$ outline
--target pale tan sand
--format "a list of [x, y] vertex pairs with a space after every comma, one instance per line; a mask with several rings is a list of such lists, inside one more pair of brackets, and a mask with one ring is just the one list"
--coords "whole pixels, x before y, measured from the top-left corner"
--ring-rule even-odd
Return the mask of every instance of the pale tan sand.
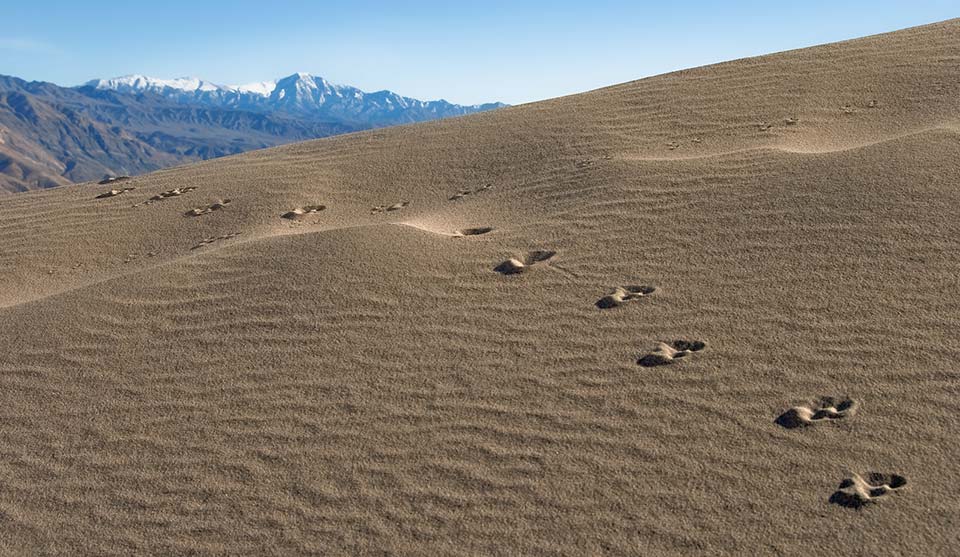
[[[957, 553], [960, 516], [960, 20], [877, 37], [684, 71], [579, 95], [455, 120], [381, 130], [266, 150], [131, 178], [125, 195], [95, 200], [105, 186], [75, 186], [0, 198], [0, 554], [631, 555], [688, 554], [923, 555]], [[788, 430], [776, 418], [793, 405], [826, 395], [858, 401], [857, 415]], [[673, 365], [642, 367], [637, 362], [659, 342], [677, 338], [707, 343]], [[603, 312], [594, 305], [616, 285], [655, 285], [657, 292]], [[298, 227], [278, 215], [318, 200], [327, 208]], [[232, 199], [228, 208], [196, 219], [182, 215], [217, 199]], [[492, 269], [511, 257], [531, 271], [505, 277]], [[528, 263], [522, 258], [537, 250], [557, 252], [550, 260]], [[455, 230], [491, 227], [491, 234], [457, 237]]]

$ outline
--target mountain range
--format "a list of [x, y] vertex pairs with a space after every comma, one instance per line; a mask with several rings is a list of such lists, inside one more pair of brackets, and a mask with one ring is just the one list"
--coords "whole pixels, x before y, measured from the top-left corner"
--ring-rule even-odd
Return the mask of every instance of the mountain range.
[[218, 85], [198, 78], [159, 79], [138, 75], [92, 80], [79, 87], [62, 87], [46, 82], [27, 82], [16, 77], [0, 76], [0, 191], [20, 191], [92, 180], [113, 175], [138, 174], [183, 163], [229, 155], [281, 144], [367, 129], [471, 114], [504, 106], [500, 103], [467, 106], [441, 101], [424, 101], [399, 95], [391, 91], [365, 92], [355, 87], [333, 84], [319, 76], [297, 73], [277, 80], [237, 86]]

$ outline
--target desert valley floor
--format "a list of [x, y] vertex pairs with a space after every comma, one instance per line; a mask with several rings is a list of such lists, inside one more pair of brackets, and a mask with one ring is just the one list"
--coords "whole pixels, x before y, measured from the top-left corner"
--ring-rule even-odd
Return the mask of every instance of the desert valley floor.
[[172, 169], [104, 185], [84, 184], [0, 197], [0, 549], [5, 554], [394, 554], [398, 555], [951, 554], [960, 548], [960, 19], [885, 35], [672, 73], [578, 95], [461, 118], [311, 141]]

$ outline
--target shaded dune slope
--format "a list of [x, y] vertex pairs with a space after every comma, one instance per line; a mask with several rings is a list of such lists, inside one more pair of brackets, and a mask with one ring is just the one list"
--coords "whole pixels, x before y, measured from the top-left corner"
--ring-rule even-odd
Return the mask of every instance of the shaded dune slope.
[[[79, 185], [0, 198], [0, 452], [0, 544], [33, 552], [192, 553], [599, 554], [857, 552], [880, 554], [945, 552], [956, 545], [960, 354], [960, 22], [956, 20], [875, 37], [678, 72], [578, 95], [464, 118], [313, 141], [158, 172], [114, 186]], [[857, 510], [828, 502], [840, 479], [877, 470], [910, 480], [880, 504]], [[776, 416], [793, 405], [822, 396], [853, 397], [857, 416], [792, 430], [777, 426]], [[671, 365], [641, 368], [637, 357], [675, 338], [704, 341], [706, 348]], [[653, 294], [605, 311], [594, 304], [618, 285], [654, 285]], [[498, 263], [540, 250], [557, 253], [512, 276], [493, 272]], [[281, 219], [290, 210], [323, 205], [325, 209]], [[135, 188], [112, 197], [95, 197], [119, 186]], [[164, 191], [197, 188], [144, 204]]]

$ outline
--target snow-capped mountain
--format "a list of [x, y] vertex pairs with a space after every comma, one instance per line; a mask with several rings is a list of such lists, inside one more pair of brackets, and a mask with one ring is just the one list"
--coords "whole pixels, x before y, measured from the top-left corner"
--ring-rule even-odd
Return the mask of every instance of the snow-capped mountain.
[[93, 80], [82, 86], [68, 88], [42, 82], [28, 82], [14, 77], [0, 76], [0, 193], [99, 179], [106, 175], [136, 174], [191, 161], [207, 159], [286, 143], [385, 126], [462, 115], [504, 106], [498, 103], [476, 106], [462, 106], [442, 101], [421, 101], [386, 91], [368, 93], [352, 87], [333, 84], [319, 77], [298, 73], [281, 79], [228, 87], [197, 78], [160, 79], [139, 75]]
[[321, 77], [303, 73], [296, 73], [278, 80], [231, 86], [221, 85], [197, 78], [160, 79], [139, 75], [134, 75], [89, 81], [85, 86], [100, 90], [109, 90], [129, 94], [153, 93], [182, 104], [199, 104], [221, 108], [233, 108], [265, 112], [282, 112], [311, 120], [332, 121], [375, 127], [463, 115], [505, 106], [501, 103], [467, 106], [453, 104], [443, 100], [425, 101], [402, 96], [390, 91], [367, 93], [355, 87], [333, 84]]
[[101, 89], [110, 89], [122, 92], [137, 92], [146, 90], [156, 92], [161, 92], [168, 89], [191, 92], [196, 91], [208, 91], [227, 90], [231, 89], [193, 77], [184, 77], [173, 79], [159, 79], [141, 75], [129, 75], [108, 79], [99, 79], [90, 81], [86, 85]]

